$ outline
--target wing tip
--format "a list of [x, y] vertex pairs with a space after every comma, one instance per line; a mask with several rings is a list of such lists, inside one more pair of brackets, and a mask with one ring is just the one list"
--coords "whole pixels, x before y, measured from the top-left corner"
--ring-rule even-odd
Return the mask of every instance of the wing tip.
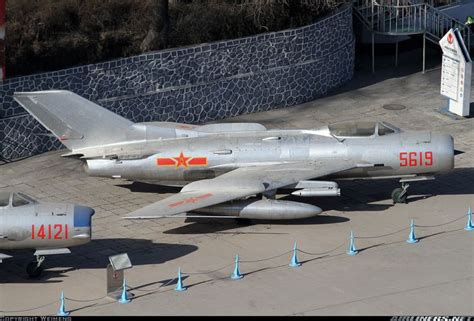
[[18, 97], [35, 95], [52, 94], [68, 94], [73, 92], [66, 90], [42, 90], [44, 91], [40, 91], [22, 92], [15, 92], [13, 93], [13, 97]]

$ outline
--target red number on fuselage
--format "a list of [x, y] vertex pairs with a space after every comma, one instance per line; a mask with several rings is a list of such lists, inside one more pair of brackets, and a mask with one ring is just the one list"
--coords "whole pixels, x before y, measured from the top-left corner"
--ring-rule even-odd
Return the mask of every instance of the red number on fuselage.
[[416, 159], [417, 153], [415, 152], [410, 152], [409, 155], [409, 166], [412, 167], [417, 166], [417, 157]]
[[41, 225], [38, 232], [37, 236], [41, 238], [42, 239], [44, 239], [46, 237], [45, 233], [45, 229], [44, 225]]
[[405, 167], [408, 166], [407, 154], [409, 153], [405, 152], [400, 152], [400, 165], [401, 167]]
[[400, 152], [399, 156], [400, 162], [400, 167], [405, 167], [410, 166], [408, 167], [425, 166], [432, 166], [433, 164], [433, 153], [430, 151], [426, 152]]
[[[36, 226], [34, 225], [31, 226], [32, 230], [31, 231], [31, 238], [35, 240], [35, 237], [43, 239], [55, 239], [59, 240], [64, 239], [68, 239], [68, 224], [58, 224], [50, 225], [52, 224], [47, 225], [41, 224], [43, 225], [40, 225], [37, 232], [36, 231]], [[46, 232], [46, 228], [47, 230], [47, 235]], [[63, 228], [64, 225], [64, 230]]]
[[428, 166], [432, 166], [433, 164], [433, 156], [432, 152], [426, 152], [425, 155], [425, 160], [426, 158], [425, 165]]
[[62, 239], [61, 235], [60, 235], [62, 231], [62, 224], [55, 224], [54, 227], [55, 231], [57, 228], [57, 233], [55, 234], [54, 239]]

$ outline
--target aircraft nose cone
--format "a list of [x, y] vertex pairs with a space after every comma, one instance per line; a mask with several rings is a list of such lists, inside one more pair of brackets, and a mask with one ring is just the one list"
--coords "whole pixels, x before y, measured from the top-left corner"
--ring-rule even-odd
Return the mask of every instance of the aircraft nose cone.
[[94, 209], [86, 206], [76, 205], [74, 207], [74, 227], [90, 227], [91, 225], [91, 218], [93, 214], [94, 216], [95, 211]]
[[434, 141], [437, 147], [437, 152], [439, 159], [439, 171], [443, 172], [451, 170], [454, 168], [454, 140], [452, 136], [448, 134], [437, 134]]

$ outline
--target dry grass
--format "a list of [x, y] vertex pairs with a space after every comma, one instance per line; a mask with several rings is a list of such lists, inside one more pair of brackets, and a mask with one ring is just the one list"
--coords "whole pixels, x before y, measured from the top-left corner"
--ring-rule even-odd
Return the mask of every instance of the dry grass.
[[[266, 0], [179, 0], [171, 1], [169, 6], [170, 28], [166, 38], [163, 38], [163, 20], [159, 9], [160, 1], [156, 0], [11, 0], [7, 2], [6, 49], [7, 76], [12, 76], [59, 69], [82, 64], [91, 63], [138, 54], [145, 51], [241, 37], [303, 25], [311, 22], [349, 0]], [[145, 42], [147, 35], [149, 39]]]

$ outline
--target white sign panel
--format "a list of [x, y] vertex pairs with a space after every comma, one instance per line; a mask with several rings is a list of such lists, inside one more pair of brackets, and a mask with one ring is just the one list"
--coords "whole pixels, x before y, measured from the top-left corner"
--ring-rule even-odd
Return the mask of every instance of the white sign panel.
[[470, 116], [470, 97], [471, 85], [472, 63], [469, 53], [465, 45], [462, 37], [458, 29], [450, 29], [439, 42], [443, 52], [441, 83], [440, 93], [450, 99], [448, 108], [450, 112], [461, 116]]
[[458, 99], [459, 85], [458, 87], [459, 81], [459, 71], [460, 65], [459, 61], [453, 59], [448, 56], [443, 56], [442, 66], [441, 83], [441, 94], [451, 99], [456, 100]]

